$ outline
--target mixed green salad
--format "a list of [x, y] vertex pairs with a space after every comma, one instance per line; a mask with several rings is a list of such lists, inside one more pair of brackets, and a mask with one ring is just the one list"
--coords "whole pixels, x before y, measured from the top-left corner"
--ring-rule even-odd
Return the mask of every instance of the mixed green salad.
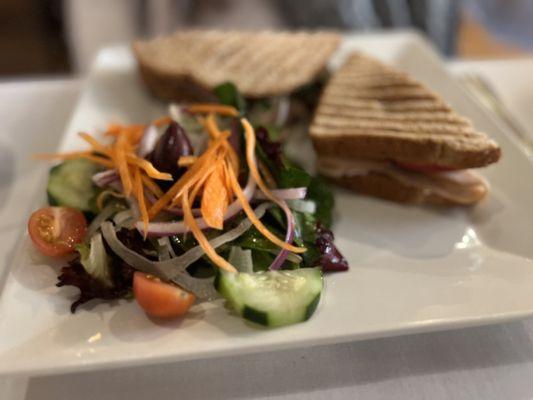
[[48, 257], [70, 257], [59, 273], [57, 286], [75, 286], [81, 292], [70, 308], [73, 313], [85, 302], [95, 299], [106, 300], [134, 297], [141, 308], [151, 317], [172, 318], [183, 316], [193, 304], [223, 297], [236, 312], [244, 318], [266, 326], [279, 326], [305, 321], [314, 313], [323, 289], [323, 272], [348, 270], [347, 262], [335, 246], [331, 226], [334, 201], [331, 191], [320, 177], [312, 176], [285, 156], [283, 140], [299, 121], [290, 108], [305, 112], [305, 102], [288, 99], [265, 101], [245, 101], [231, 83], [216, 87], [219, 104], [172, 104], [168, 115], [145, 125], [110, 125], [99, 139], [85, 133], [79, 134], [91, 147], [85, 151], [39, 155], [44, 158], [62, 160], [50, 170], [47, 188], [49, 205], [31, 214], [28, 226], [30, 237], [37, 248]]

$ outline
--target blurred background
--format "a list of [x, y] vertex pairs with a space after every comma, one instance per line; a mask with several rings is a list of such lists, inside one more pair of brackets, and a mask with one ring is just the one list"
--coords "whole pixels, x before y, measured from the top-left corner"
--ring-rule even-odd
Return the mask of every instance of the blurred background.
[[89, 67], [92, 59], [99, 48], [111, 44], [126, 43], [137, 37], [150, 37], [170, 32], [176, 29], [193, 27], [259, 29], [271, 28], [280, 29], [315, 28], [324, 27], [363, 31], [412, 27], [425, 33], [444, 56], [450, 57], [473, 58], [503, 58], [527, 56], [533, 51], [533, 1], [528, 0], [271, 0], [0, 0], [0, 80], [6, 80], [29, 76], [83, 74]]

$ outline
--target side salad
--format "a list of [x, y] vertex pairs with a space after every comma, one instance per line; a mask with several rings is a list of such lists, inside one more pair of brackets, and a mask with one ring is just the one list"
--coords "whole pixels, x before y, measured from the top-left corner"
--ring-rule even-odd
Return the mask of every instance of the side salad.
[[49, 205], [34, 212], [29, 219], [28, 232], [38, 251], [50, 257], [69, 257], [59, 274], [57, 286], [76, 286], [81, 294], [70, 306], [73, 313], [84, 303], [92, 299], [108, 300], [132, 297], [149, 316], [160, 318], [182, 317], [194, 303], [223, 297], [242, 318], [267, 326], [280, 326], [308, 320], [315, 310], [323, 289], [323, 272], [348, 270], [347, 262], [334, 245], [331, 231], [333, 195], [321, 178], [312, 176], [285, 156], [280, 131], [290, 131], [291, 122], [276, 115], [275, 124], [269, 125], [268, 115], [273, 113], [273, 102], [246, 102], [231, 83], [227, 83], [214, 90], [221, 102], [214, 104], [172, 104], [168, 115], [145, 125], [109, 125], [102, 138], [80, 133], [89, 146], [88, 150], [65, 153], [39, 154], [40, 158], [61, 160], [50, 171], [47, 187]]

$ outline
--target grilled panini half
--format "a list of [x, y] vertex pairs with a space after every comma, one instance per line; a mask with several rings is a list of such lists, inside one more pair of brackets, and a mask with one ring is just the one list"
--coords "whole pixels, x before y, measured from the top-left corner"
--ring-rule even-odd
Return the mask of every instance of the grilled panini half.
[[322, 173], [341, 185], [360, 192], [396, 201], [413, 203], [474, 204], [484, 197], [488, 189], [487, 183], [469, 169], [486, 166], [500, 159], [500, 149], [496, 142], [474, 128], [470, 122], [453, 111], [438, 95], [406, 74], [361, 54], [353, 54], [329, 81], [321, 97], [310, 131], [318, 156], [318, 168]]
[[335, 32], [290, 32], [196, 31], [178, 31], [172, 35], [148, 41], [135, 41], [133, 47], [143, 80], [154, 95], [164, 100], [204, 100], [210, 96], [209, 91], [221, 83], [228, 81], [234, 82], [244, 96], [254, 98], [263, 98], [287, 94], [304, 85], [312, 82], [324, 69], [330, 57], [340, 43], [341, 37]]

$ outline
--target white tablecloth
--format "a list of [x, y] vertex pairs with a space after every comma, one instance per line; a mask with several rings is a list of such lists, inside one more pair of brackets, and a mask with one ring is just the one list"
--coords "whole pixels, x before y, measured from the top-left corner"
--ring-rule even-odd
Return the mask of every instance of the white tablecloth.
[[[273, 399], [452, 399], [511, 399], [533, 397], [533, 319], [499, 325], [368, 341], [230, 358], [185, 362], [176, 364], [33, 378], [0, 378], [0, 399], [142, 399], [151, 398], [159, 400], [183, 398], [188, 400], [216, 398]], [[32, 194], [32, 186], [39, 178], [35, 171], [35, 163], [28, 159], [28, 152], [54, 150], [80, 89], [80, 82], [59, 80], [0, 84], [0, 256], [7, 262], [21, 227], [25, 226], [28, 195]], [[533, 126], [533, 114], [530, 110], [533, 86], [530, 80], [533, 60], [523, 61], [455, 63], [451, 66], [454, 71], [472, 70], [481, 72], [492, 82], [525, 126]]]

